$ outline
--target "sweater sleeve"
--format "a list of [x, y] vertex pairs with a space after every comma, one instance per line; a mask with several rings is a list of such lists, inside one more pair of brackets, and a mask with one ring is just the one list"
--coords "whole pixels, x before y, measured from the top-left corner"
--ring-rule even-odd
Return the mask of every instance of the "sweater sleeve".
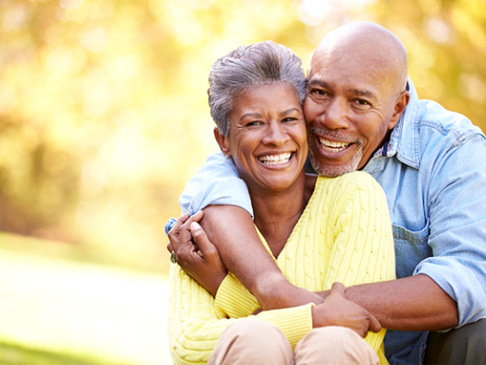
[[247, 316], [251, 314], [260, 307], [260, 306], [257, 300], [239, 280], [235, 277], [233, 273], [228, 273], [218, 289], [215, 299], [215, 310], [219, 318], [227, 317], [234, 318], [238, 318]]
[[[330, 263], [326, 277], [325, 287], [329, 287], [335, 282], [340, 282], [347, 286], [395, 279], [395, 266], [394, 245], [390, 218], [385, 195], [378, 183], [369, 174], [362, 172], [354, 172], [342, 176], [332, 187], [336, 190], [330, 193], [336, 198], [331, 210], [333, 224], [326, 226], [326, 233], [335, 237], [329, 261]], [[365, 340], [377, 351], [381, 347], [386, 330], [382, 329], [379, 333], [369, 332]]]
[[[191, 278], [176, 264], [172, 264], [170, 270], [170, 287], [168, 321], [168, 330], [171, 355], [175, 364], [206, 364], [217, 342], [225, 328], [235, 321], [245, 320], [246, 317], [238, 319], [230, 318], [218, 318], [216, 313], [212, 296]], [[277, 326], [284, 334], [293, 348], [302, 337], [312, 329], [311, 303], [298, 307], [273, 310], [260, 312], [257, 316], [249, 316], [264, 320]]]

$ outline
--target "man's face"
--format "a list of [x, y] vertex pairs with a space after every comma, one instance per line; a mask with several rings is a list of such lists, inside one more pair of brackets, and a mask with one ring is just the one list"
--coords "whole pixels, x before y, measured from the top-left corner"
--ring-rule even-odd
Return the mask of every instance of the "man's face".
[[397, 101], [400, 95], [391, 85], [390, 78], [375, 65], [371, 65], [364, 60], [344, 55], [330, 55], [322, 52], [316, 54], [312, 61], [308, 84], [308, 93], [304, 105], [304, 112], [307, 124], [310, 156], [315, 170], [325, 176], [335, 177], [361, 168], [366, 164], [373, 154], [383, 143], [388, 133], [394, 126], [400, 117], [396, 115], [397, 107]]

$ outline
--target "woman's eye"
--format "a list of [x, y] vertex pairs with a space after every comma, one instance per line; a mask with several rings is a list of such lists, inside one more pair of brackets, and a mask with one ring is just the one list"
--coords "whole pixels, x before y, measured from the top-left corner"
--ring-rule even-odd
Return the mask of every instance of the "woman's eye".
[[294, 117], [287, 117], [283, 119], [282, 122], [292, 122], [298, 120], [298, 118]]
[[263, 123], [260, 121], [251, 121], [246, 124], [247, 128], [249, 126], [255, 126], [260, 125]]

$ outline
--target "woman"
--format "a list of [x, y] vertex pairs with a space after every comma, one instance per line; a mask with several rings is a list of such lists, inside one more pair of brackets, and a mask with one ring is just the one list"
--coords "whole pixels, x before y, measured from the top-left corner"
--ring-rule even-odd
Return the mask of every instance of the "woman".
[[[264, 243], [282, 271], [294, 285], [316, 292], [330, 289], [335, 281], [350, 285], [394, 278], [394, 256], [391, 229], [384, 194], [371, 177], [360, 172], [329, 178], [306, 175], [303, 168], [307, 155], [307, 138], [302, 106], [305, 96], [305, 79], [300, 60], [288, 48], [269, 42], [264, 42], [245, 47], [241, 47], [216, 61], [210, 75], [209, 102], [212, 116], [216, 123], [215, 136], [223, 154], [232, 159], [240, 176], [248, 187], [254, 211], [254, 221]], [[173, 360], [177, 363], [236, 363], [235, 354], [247, 363], [258, 359], [263, 363], [299, 363], [306, 356], [322, 359], [323, 353], [339, 347], [338, 340], [342, 331], [345, 338], [361, 347], [358, 352], [370, 356], [365, 347], [369, 346], [350, 329], [331, 325], [354, 327], [348, 314], [356, 312], [358, 317], [364, 309], [344, 299], [342, 285], [336, 283], [328, 297], [316, 305], [310, 303], [299, 307], [264, 311], [252, 316], [259, 304], [230, 272], [213, 292], [215, 299], [177, 265], [172, 265], [169, 325], [169, 336]], [[384, 330], [377, 333], [369, 333], [365, 339], [384, 361], [382, 344]], [[177, 222], [168, 236], [180, 235], [186, 216]], [[354, 359], [357, 363], [377, 360], [376, 352], [374, 357]]]

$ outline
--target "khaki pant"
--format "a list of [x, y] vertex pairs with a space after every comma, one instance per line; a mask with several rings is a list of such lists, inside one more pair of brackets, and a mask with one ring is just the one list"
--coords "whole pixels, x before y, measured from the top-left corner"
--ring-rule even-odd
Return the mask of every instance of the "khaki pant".
[[287, 339], [278, 328], [264, 321], [256, 319], [248, 319], [235, 322], [224, 331], [215, 347], [208, 364], [212, 365], [229, 364], [248, 364], [252, 365], [265, 364], [283, 365], [290, 364], [379, 364], [379, 360], [375, 351], [356, 333], [348, 328], [332, 326], [313, 329], [303, 338], [299, 342], [293, 352]]

